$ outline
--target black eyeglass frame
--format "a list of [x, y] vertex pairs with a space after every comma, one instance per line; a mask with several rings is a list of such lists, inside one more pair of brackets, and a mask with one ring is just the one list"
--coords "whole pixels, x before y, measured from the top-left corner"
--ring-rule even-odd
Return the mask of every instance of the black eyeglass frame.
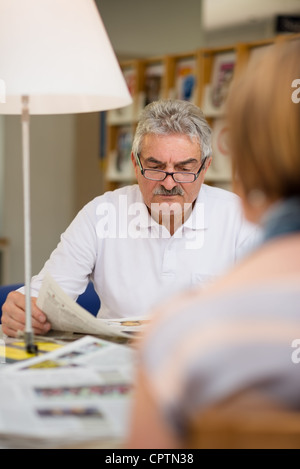
[[[180, 171], [174, 172], [169, 172], [161, 170], [155, 169], [150, 169], [148, 168], [144, 169], [141, 163], [140, 158], [140, 154], [137, 154], [137, 161], [142, 174], [146, 179], [155, 181], [159, 182], [163, 182], [169, 175], [172, 176], [174, 182], [182, 184], [189, 183], [193, 183], [199, 176], [201, 172], [204, 167], [207, 157], [205, 157], [197, 173], [189, 172], [184, 172]], [[148, 171], [152, 171], [162, 173], [166, 174], [164, 178], [159, 180], [147, 177], [144, 173]], [[177, 174], [188, 174], [193, 175], [194, 179], [191, 181], [176, 181], [173, 176]]]

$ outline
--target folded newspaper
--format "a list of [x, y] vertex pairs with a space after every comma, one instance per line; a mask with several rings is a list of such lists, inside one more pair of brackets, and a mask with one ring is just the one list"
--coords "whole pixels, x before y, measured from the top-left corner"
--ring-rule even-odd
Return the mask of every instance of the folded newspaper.
[[44, 278], [37, 301], [37, 305], [46, 315], [54, 330], [68, 332], [97, 335], [110, 339], [129, 339], [141, 332], [149, 321], [148, 317], [138, 317], [111, 319], [104, 319], [96, 318], [68, 296], [47, 272]]

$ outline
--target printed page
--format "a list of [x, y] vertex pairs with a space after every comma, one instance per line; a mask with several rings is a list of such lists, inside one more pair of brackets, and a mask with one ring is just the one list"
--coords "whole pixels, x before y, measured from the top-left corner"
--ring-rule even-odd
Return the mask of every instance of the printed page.
[[131, 402], [132, 384], [126, 379], [112, 380], [86, 367], [75, 368], [55, 369], [32, 371], [21, 373], [1, 374], [0, 401], [0, 446], [3, 440], [8, 446], [19, 443], [30, 445], [30, 439], [35, 440], [32, 444], [43, 446], [54, 445], [60, 446], [69, 442], [89, 440], [105, 440], [110, 439], [121, 441], [126, 434], [128, 426], [129, 407]]
[[0, 375], [0, 447], [59, 447], [84, 441], [111, 442], [120, 446], [128, 428], [128, 421], [132, 392], [132, 385], [135, 372], [136, 351], [128, 346], [117, 344], [95, 337], [85, 336], [85, 337], [43, 355], [10, 365], [3, 365]]
[[27, 360], [9, 365], [3, 367], [2, 373], [9, 374], [22, 371], [29, 371], [38, 369], [42, 371], [52, 369], [82, 367], [88, 366], [90, 368], [97, 369], [98, 371], [119, 370], [124, 367], [128, 370], [134, 366], [135, 350], [125, 345], [117, 344], [97, 338], [97, 337], [86, 336], [82, 338], [53, 351], [40, 356], [31, 358]]
[[129, 337], [126, 333], [121, 331], [119, 327], [115, 327], [107, 324], [102, 320], [98, 319], [93, 316], [69, 297], [60, 287], [49, 274], [46, 274], [41, 288], [37, 302], [37, 306], [46, 314], [48, 319], [52, 326], [53, 330], [74, 332], [86, 334], [93, 334], [108, 337]]
[[133, 333], [135, 334], [139, 332], [143, 331], [150, 321], [150, 318], [146, 316], [135, 316], [133, 317], [104, 319], [101, 319], [102, 322], [109, 326], [113, 326], [115, 330], [125, 333]]

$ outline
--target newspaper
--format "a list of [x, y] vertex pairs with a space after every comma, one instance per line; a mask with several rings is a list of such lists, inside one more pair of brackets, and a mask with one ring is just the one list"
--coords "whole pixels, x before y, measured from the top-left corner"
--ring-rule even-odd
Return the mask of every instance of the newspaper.
[[90, 441], [103, 442], [112, 441], [120, 445], [127, 433], [135, 363], [135, 351], [130, 347], [102, 340], [96, 337], [87, 336], [45, 355], [3, 367], [0, 373], [0, 447], [52, 447], [63, 447], [71, 444]]
[[60, 287], [48, 273], [46, 273], [39, 294], [37, 302], [38, 307], [45, 313], [54, 330], [68, 332], [74, 332], [84, 334], [92, 334], [107, 338], [121, 338], [129, 340], [137, 333], [142, 331], [145, 326], [149, 321], [146, 317], [139, 317], [116, 319], [104, 319], [96, 318], [70, 298]]
[[3, 373], [8, 374], [23, 371], [29, 371], [38, 369], [42, 370], [52, 368], [71, 368], [87, 366], [96, 370], [117, 369], [125, 370], [132, 368], [135, 354], [135, 349], [125, 345], [117, 344], [96, 337], [86, 336], [85, 337], [45, 354], [12, 364], [5, 366]]

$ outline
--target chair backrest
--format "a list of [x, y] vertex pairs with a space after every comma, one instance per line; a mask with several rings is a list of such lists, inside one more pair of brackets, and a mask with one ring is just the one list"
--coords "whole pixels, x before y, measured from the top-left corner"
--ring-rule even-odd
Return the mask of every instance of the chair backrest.
[[93, 282], [89, 282], [85, 291], [85, 292], [80, 295], [77, 299], [77, 303], [85, 309], [95, 316], [97, 316], [98, 312], [100, 308], [101, 304], [99, 297], [94, 288]]
[[242, 407], [232, 399], [203, 412], [193, 420], [190, 429], [187, 444], [187, 448], [208, 449], [300, 449], [300, 412], [285, 410], [261, 401], [258, 405], [246, 405]]
[[[95, 290], [92, 282], [89, 283], [84, 293], [83, 293], [78, 297], [77, 302], [78, 304], [95, 316], [96, 316], [100, 308], [101, 303], [98, 295]], [[7, 296], [9, 292], [16, 290], [24, 285], [19, 283], [17, 284], [13, 284], [2, 286], [0, 286], [0, 324], [1, 322], [2, 310], [2, 306], [5, 301]]]
[[8, 285], [0, 286], [0, 324], [1, 322], [2, 310], [2, 306], [3, 304], [6, 300], [8, 294], [12, 291], [16, 290], [24, 285], [20, 283], [16, 283], [18, 284], [12, 284]]

